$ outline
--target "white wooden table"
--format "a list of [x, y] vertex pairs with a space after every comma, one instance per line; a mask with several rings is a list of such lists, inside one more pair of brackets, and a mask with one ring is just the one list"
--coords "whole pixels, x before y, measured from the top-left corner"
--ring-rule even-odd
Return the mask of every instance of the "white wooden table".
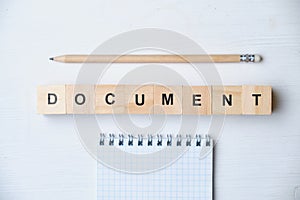
[[[116, 34], [138, 28], [153, 27], [174, 30], [191, 38], [201, 45], [209, 53], [259, 53], [265, 58], [261, 64], [218, 64], [217, 67], [225, 85], [253, 84], [272, 85], [274, 92], [274, 111], [272, 116], [227, 116], [220, 141], [215, 150], [215, 200], [238, 199], [294, 199], [295, 188], [300, 186], [300, 125], [299, 121], [300, 83], [300, 0], [258, 0], [240, 1], [236, 0], [190, 1], [177, 0], [133, 1], [110, 0], [94, 1], [41, 1], [33, 0], [21, 1], [1, 0], [0, 5], [0, 57], [1, 79], [0, 94], [0, 199], [96, 199], [96, 163], [82, 146], [75, 129], [72, 116], [55, 116], [47, 117], [36, 114], [36, 86], [43, 84], [55, 84], [74, 83], [81, 65], [52, 63], [48, 61], [48, 57], [68, 53], [90, 53], [100, 44]], [[117, 69], [110, 71], [110, 81], [115, 82], [119, 75], [127, 72]]]

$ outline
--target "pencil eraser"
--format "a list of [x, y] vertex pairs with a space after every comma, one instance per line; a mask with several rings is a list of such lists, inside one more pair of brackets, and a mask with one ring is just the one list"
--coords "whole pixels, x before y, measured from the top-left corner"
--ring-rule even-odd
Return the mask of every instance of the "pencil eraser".
[[261, 62], [262, 58], [260, 55], [255, 55], [254, 58], [254, 62]]

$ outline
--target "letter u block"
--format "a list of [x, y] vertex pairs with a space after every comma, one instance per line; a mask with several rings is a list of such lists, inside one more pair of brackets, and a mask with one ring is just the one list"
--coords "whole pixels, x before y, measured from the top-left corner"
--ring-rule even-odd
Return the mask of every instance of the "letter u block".
[[154, 85], [154, 114], [182, 114], [182, 86], [168, 86]]
[[95, 96], [94, 94], [95, 90], [95, 86], [93, 85], [66, 85], [66, 106], [67, 114], [91, 114], [95, 113]]
[[124, 88], [124, 98], [126, 106], [126, 113], [131, 114], [153, 114], [153, 108], [154, 100], [153, 95], [154, 89], [154, 85], [125, 85]]
[[40, 114], [66, 114], [66, 104], [65, 97], [66, 93], [65, 89], [65, 85], [52, 85], [50, 86], [38, 86], [37, 91], [37, 112]]
[[95, 110], [96, 114], [122, 114], [126, 113], [126, 109], [125, 111], [126, 105], [124, 99], [124, 85], [96, 85], [95, 94], [96, 95]]

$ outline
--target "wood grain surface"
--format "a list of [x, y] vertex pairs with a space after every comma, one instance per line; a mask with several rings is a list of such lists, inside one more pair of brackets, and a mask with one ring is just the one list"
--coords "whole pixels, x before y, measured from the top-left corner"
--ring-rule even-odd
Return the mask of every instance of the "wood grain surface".
[[[36, 1], [32, 0], [20, 1], [2, 0], [0, 4], [0, 71], [0, 103], [0, 199], [28, 200], [37, 199], [49, 200], [54, 199], [70, 199], [74, 200], [89, 199], [96, 199], [96, 162], [84, 148], [76, 128], [73, 116], [68, 115], [50, 116], [36, 114], [36, 89], [38, 85], [77, 83], [78, 74], [87, 72], [83, 65], [50, 62], [48, 57], [72, 53], [92, 53], [98, 46], [112, 37], [124, 32], [141, 28], [154, 28], [171, 30], [182, 34], [199, 44], [206, 53], [213, 54], [227, 53], [232, 54], [253, 52], [263, 56], [263, 62], [254, 64], [233, 63], [215, 64], [214, 68], [202, 66], [201, 69], [215, 69], [225, 85], [271, 85], [273, 90], [273, 112], [271, 116], [226, 116], [222, 131], [216, 141], [214, 160], [214, 200], [267, 200], [295, 200], [295, 189], [300, 187], [300, 125], [299, 120], [300, 106], [300, 78], [300, 0], [256, 0], [240, 1], [236, 0], [190, 1], [177, 0], [149, 1], [143, 0], [123, 1], [119, 0], [99, 1]], [[98, 84], [117, 84], [129, 72], [135, 69], [138, 65], [116, 64], [103, 73]], [[173, 64], [166, 65], [194, 85], [203, 85], [192, 67]], [[103, 132], [120, 132], [113, 118], [107, 114], [98, 118]], [[176, 133], [180, 119], [172, 115], [162, 132], [167, 133]], [[207, 133], [211, 116], [200, 116], [198, 127], [199, 133]], [[144, 116], [137, 116], [132, 120], [143, 127], [152, 123]], [[139, 84], [140, 79], [126, 79], [126, 84]], [[94, 80], [86, 79], [79, 84], [93, 84]], [[107, 47], [105, 53], [116, 53]], [[157, 77], [167, 77], [167, 74], [157, 74]], [[97, 65], [87, 69], [99, 69]], [[148, 41], [152, 40], [154, 36], [148, 36]], [[157, 49], [152, 53], [163, 53]], [[144, 80], [151, 81], [147, 75]], [[170, 84], [180, 84], [174, 81]]]

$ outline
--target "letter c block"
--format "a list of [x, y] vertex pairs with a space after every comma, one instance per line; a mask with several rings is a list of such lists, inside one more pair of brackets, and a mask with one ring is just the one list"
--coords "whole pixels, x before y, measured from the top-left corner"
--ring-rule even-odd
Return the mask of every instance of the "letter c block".
[[96, 85], [95, 92], [96, 97], [95, 108], [95, 113], [98, 114], [124, 114], [125, 112], [125, 107], [126, 107], [124, 99], [124, 85]]

